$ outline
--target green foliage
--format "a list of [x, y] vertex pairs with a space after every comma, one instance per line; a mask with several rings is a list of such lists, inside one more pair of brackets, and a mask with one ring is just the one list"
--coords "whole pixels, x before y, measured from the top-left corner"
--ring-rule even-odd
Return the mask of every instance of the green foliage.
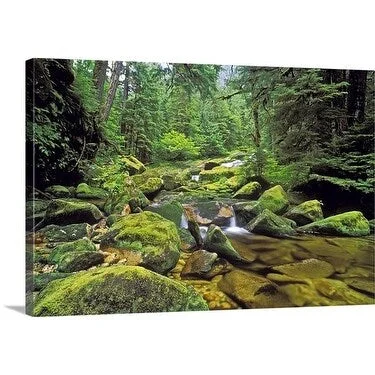
[[170, 132], [165, 134], [160, 141], [159, 148], [159, 154], [162, 159], [167, 160], [186, 160], [197, 157], [199, 154], [199, 149], [190, 138], [187, 137], [182, 133], [173, 130]]

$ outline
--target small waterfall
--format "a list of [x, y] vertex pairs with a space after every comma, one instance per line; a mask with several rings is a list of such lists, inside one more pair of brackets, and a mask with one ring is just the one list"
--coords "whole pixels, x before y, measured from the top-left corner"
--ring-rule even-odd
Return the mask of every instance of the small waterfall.
[[243, 165], [245, 162], [241, 160], [234, 160], [234, 161], [223, 163], [222, 162], [221, 166], [229, 168], [236, 167]]
[[229, 226], [231, 228], [237, 227], [236, 218], [236, 217], [233, 211], [233, 215], [230, 219]]
[[183, 213], [181, 217], [180, 227], [184, 229], [188, 229], [188, 222], [185, 214]]
[[207, 235], [208, 228], [204, 226], [200, 226], [199, 228], [201, 237], [202, 237], [203, 241], [204, 241]]
[[191, 178], [192, 181], [199, 182], [200, 177], [199, 173], [198, 175], [192, 175]]

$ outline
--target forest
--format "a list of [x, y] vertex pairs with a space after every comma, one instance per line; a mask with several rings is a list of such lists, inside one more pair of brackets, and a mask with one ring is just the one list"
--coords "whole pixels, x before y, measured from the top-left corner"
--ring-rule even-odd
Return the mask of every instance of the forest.
[[57, 315], [165, 311], [359, 304], [374, 303], [374, 147], [375, 71], [194, 64], [80, 60], [33, 59], [26, 62], [26, 206], [27, 302], [31, 315]]

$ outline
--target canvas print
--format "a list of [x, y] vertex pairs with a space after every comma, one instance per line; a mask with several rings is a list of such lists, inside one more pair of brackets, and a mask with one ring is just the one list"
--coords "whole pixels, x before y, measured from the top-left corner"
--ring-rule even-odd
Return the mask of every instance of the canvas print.
[[272, 67], [52, 59], [31, 59], [26, 62], [26, 295], [27, 313], [34, 316], [45, 316], [242, 309], [374, 304], [374, 71], [340, 69]]

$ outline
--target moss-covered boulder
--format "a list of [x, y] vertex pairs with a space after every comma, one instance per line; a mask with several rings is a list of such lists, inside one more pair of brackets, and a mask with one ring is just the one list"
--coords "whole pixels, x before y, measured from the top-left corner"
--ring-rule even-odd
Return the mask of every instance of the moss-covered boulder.
[[124, 164], [125, 168], [129, 173], [129, 175], [141, 174], [142, 173], [146, 170], [146, 168], [143, 163], [133, 156], [129, 156], [125, 157], [125, 156], [121, 158], [122, 163]]
[[302, 203], [286, 212], [283, 216], [296, 222], [298, 226], [301, 226], [323, 219], [323, 214], [321, 204], [318, 200], [311, 200]]
[[39, 316], [124, 313], [160, 312], [181, 311], [208, 310], [208, 306], [201, 296], [191, 287], [140, 267], [124, 266], [118, 265], [76, 274], [61, 280], [50, 282], [46, 288], [38, 295], [34, 307], [34, 315]]
[[240, 199], [257, 199], [259, 196], [261, 192], [261, 186], [258, 182], [254, 181], [245, 185], [233, 195], [233, 198]]
[[272, 269], [285, 275], [296, 278], [307, 278], [311, 279], [318, 278], [325, 278], [331, 276], [335, 271], [334, 267], [329, 263], [325, 261], [312, 258], [311, 259], [307, 259], [297, 262], [275, 266]]
[[150, 201], [148, 199], [136, 185], [133, 180], [129, 177], [125, 177], [124, 184], [119, 192], [115, 193], [108, 197], [106, 201], [104, 206], [104, 210], [108, 215], [113, 214], [122, 214], [126, 209], [129, 204], [133, 213], [136, 208], [140, 208], [142, 209], [149, 205]]
[[277, 285], [266, 278], [253, 273], [240, 270], [234, 270], [225, 274], [218, 284], [218, 287], [242, 306], [246, 308], [258, 308], [287, 307], [292, 305], [286, 295], [280, 291]]
[[76, 240], [85, 237], [90, 237], [91, 233], [92, 233], [92, 229], [90, 225], [86, 223], [80, 223], [76, 224], [71, 224], [64, 226], [60, 226], [52, 224], [45, 227], [40, 230], [35, 234], [42, 238], [43, 238], [45, 242], [67, 242]]
[[177, 181], [176, 176], [167, 174], [165, 174], [162, 176], [162, 180], [163, 184], [165, 190], [170, 191], [171, 191], [181, 186], [181, 184]]
[[266, 208], [264, 211], [255, 218], [249, 222], [245, 228], [251, 232], [268, 236], [280, 238], [286, 238], [290, 236], [296, 235], [296, 230], [292, 227], [296, 225], [291, 220], [278, 216]]
[[199, 175], [202, 182], [213, 182], [218, 181], [224, 177], [225, 178], [229, 178], [235, 175], [237, 172], [236, 168], [230, 168], [218, 166], [210, 170], [206, 170], [200, 171]]
[[104, 257], [102, 253], [97, 251], [94, 243], [87, 239], [79, 239], [79, 240], [62, 244], [55, 247], [49, 257], [49, 262], [57, 265], [57, 270], [60, 272], [76, 272], [81, 270], [85, 270], [102, 263], [104, 261]]
[[197, 245], [195, 240], [191, 233], [190, 233], [188, 229], [182, 228], [178, 228], [178, 230], [181, 242], [181, 249], [185, 251], [189, 251], [195, 248]]
[[361, 212], [357, 211], [348, 212], [326, 218], [322, 220], [317, 221], [298, 228], [298, 231], [305, 233], [339, 236], [350, 236], [354, 237], [365, 236], [370, 234], [370, 228], [368, 220], [364, 216]]
[[180, 255], [180, 239], [176, 225], [172, 222], [155, 213], [146, 211], [141, 213], [128, 215], [117, 220], [103, 237], [100, 246], [101, 249], [106, 252], [113, 252], [126, 259], [128, 265], [141, 265], [156, 272], [164, 274], [175, 267]]
[[51, 195], [56, 198], [67, 198], [71, 196], [71, 194], [68, 188], [64, 186], [60, 185], [52, 185], [45, 189], [45, 192]]
[[76, 190], [76, 194], [77, 198], [82, 199], [104, 199], [108, 197], [108, 194], [106, 190], [96, 187], [89, 186], [89, 185], [85, 183], [81, 183], [77, 186]]
[[163, 181], [161, 178], [157, 177], [150, 177], [144, 183], [139, 186], [139, 188], [146, 196], [147, 197], [152, 199], [152, 198], [156, 196], [158, 192], [162, 189], [163, 185]]
[[51, 272], [49, 273], [44, 273], [33, 275], [31, 275], [33, 281], [29, 284], [33, 286], [32, 291], [39, 291], [45, 288], [48, 284], [50, 282], [54, 280], [65, 278], [71, 275], [72, 273]]
[[172, 201], [155, 205], [148, 206], [145, 210], [149, 211], [154, 212], [167, 219], [175, 223], [177, 227], [180, 227], [181, 221], [182, 216], [184, 211], [182, 206], [181, 203], [175, 200], [172, 200]]
[[208, 229], [205, 240], [203, 245], [204, 249], [208, 250], [208, 251], [216, 253], [220, 256], [229, 260], [237, 261], [241, 261], [243, 260], [239, 253], [236, 251], [227, 237], [224, 233], [217, 225], [211, 224]]
[[47, 224], [65, 225], [77, 223], [83, 223], [94, 224], [104, 217], [103, 216], [99, 209], [94, 205], [90, 203], [86, 202], [82, 202], [77, 200], [56, 199], [51, 201], [47, 208], [45, 215], [44, 223]]
[[289, 205], [289, 201], [286, 193], [280, 185], [277, 185], [263, 192], [259, 199], [259, 201], [263, 207], [268, 209], [273, 212], [277, 214], [283, 214], [287, 209]]
[[36, 199], [34, 200], [30, 200], [26, 201], [26, 230], [30, 230], [37, 224], [43, 220], [45, 215], [45, 212], [50, 202], [45, 200]]
[[246, 185], [246, 179], [244, 175], [240, 174], [239, 174], [225, 180], [225, 183], [226, 187], [232, 191], [235, 191], [242, 187], [245, 183]]
[[234, 204], [233, 207], [236, 216], [237, 224], [237, 225], [241, 226], [245, 226], [247, 224], [261, 213], [264, 209], [264, 208], [260, 202], [256, 201], [250, 201], [248, 202], [242, 202]]

